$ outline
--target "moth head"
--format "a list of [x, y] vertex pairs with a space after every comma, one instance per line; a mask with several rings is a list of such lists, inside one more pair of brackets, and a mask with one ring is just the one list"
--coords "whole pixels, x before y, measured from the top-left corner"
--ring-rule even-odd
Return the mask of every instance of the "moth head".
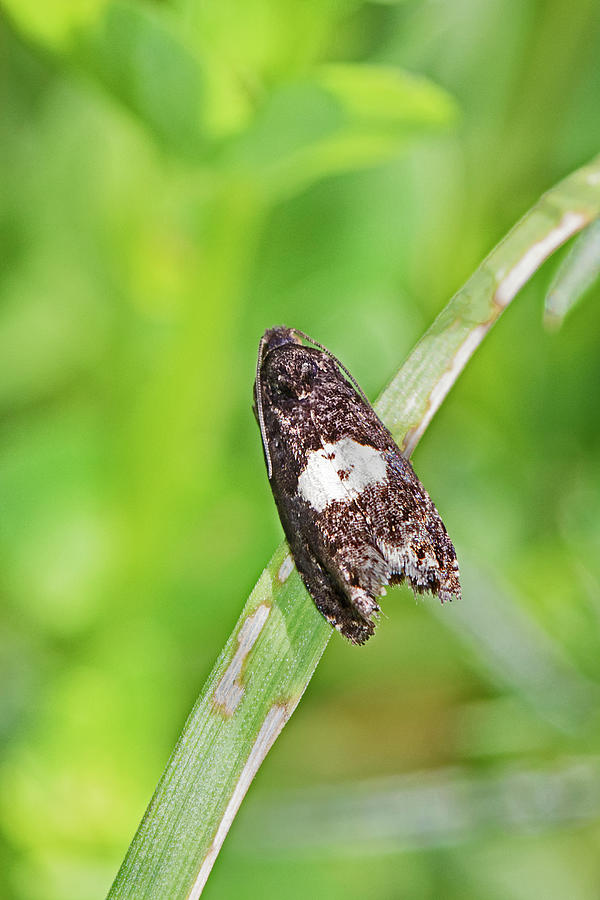
[[279, 347], [289, 344], [301, 345], [301, 339], [295, 330], [282, 326], [266, 330], [261, 340], [259, 346], [259, 365], [269, 352]]
[[[254, 390], [254, 411], [260, 427], [270, 479], [272, 474], [272, 468], [265, 425], [265, 405], [289, 411], [298, 404], [303, 404], [310, 400], [320, 376], [330, 380], [339, 375], [340, 369], [368, 404], [367, 399], [355, 380], [339, 360], [325, 347], [299, 330], [280, 326], [266, 331], [260, 341]], [[308, 348], [302, 344], [303, 339], [314, 346]]]
[[276, 407], [284, 408], [307, 400], [313, 392], [320, 367], [315, 356], [318, 351], [296, 345], [286, 345], [278, 349], [266, 358], [263, 369], [263, 384], [270, 403]]
[[267, 330], [261, 340], [259, 347], [257, 374], [255, 389], [255, 404], [266, 401], [272, 406], [285, 407], [302, 400], [310, 395], [319, 369], [318, 358], [320, 353], [302, 345], [300, 334], [294, 330], [282, 327]]

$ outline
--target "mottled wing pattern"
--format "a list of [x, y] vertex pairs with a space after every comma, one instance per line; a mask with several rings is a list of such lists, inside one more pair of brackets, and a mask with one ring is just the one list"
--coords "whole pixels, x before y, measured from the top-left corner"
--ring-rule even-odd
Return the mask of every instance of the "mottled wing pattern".
[[277, 328], [265, 336], [267, 351], [259, 361], [260, 399], [263, 422], [264, 450], [272, 468], [271, 485], [290, 548], [306, 585], [320, 611], [340, 632], [355, 643], [363, 643], [373, 632], [379, 608], [377, 601], [387, 585], [407, 579], [416, 592], [431, 590], [443, 601], [461, 595], [455, 551], [434, 504], [374, 411], [343, 376], [336, 362], [326, 352], [301, 345], [293, 332]]
[[[268, 412], [265, 417], [270, 438], [269, 447], [273, 461], [271, 485], [284, 531], [298, 570], [317, 607], [329, 622], [354, 643], [364, 643], [374, 631], [374, 623], [370, 617], [379, 610], [378, 604], [371, 599], [367, 608], [360, 608], [356, 602], [356, 589], [350, 586], [353, 573], [349, 564], [349, 556], [355, 565], [361, 559], [360, 571], [362, 580], [368, 577], [370, 586], [369, 596], [373, 598], [380, 594], [385, 565], [380, 554], [366, 543], [368, 535], [363, 516], [356, 504], [349, 507], [346, 503], [337, 504], [337, 522], [332, 522], [331, 513], [336, 519], [336, 510], [329, 505], [329, 515], [314, 514], [310, 505], [298, 492], [298, 483], [310, 454], [321, 449], [321, 440], [310, 419], [305, 424], [304, 436], [305, 446], [311, 447], [305, 456], [299, 453], [295, 429], [283, 427], [279, 417]], [[341, 540], [341, 528], [348, 537]]]

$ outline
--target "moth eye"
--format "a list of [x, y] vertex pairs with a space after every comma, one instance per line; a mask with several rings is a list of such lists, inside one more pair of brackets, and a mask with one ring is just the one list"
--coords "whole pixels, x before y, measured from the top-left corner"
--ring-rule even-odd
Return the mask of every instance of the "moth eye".
[[303, 380], [309, 383], [314, 379], [317, 373], [317, 367], [313, 360], [307, 360], [302, 363], [301, 370], [301, 376]]

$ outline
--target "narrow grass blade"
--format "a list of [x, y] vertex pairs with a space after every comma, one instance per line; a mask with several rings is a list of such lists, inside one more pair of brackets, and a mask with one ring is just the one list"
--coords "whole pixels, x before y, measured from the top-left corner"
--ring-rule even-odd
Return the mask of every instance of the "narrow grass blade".
[[306, 594], [284, 544], [275, 553], [250, 596], [234, 630], [185, 725], [182, 734], [110, 892], [109, 898], [194, 898], [199, 896], [236, 812], [258, 768], [298, 702], [331, 635], [331, 629]]
[[240, 853], [281, 858], [359, 858], [448, 846], [484, 839], [486, 835], [533, 833], [538, 834], [597, 821], [600, 814], [600, 756], [591, 755], [579, 757], [570, 756], [540, 767], [506, 766], [475, 774], [452, 768], [329, 786], [295, 792], [290, 791], [252, 805], [244, 814], [235, 848]]
[[587, 728], [599, 706], [600, 686], [580, 672], [568, 658], [559, 642], [549, 635], [504, 586], [496, 583], [491, 573], [482, 570], [463, 556], [461, 560], [464, 602], [455, 604], [449, 617], [437, 603], [428, 607], [476, 657], [485, 674], [493, 683], [514, 691], [536, 714], [562, 732], [572, 734]]
[[559, 328], [566, 316], [592, 284], [600, 278], [600, 222], [596, 221], [589, 226], [578, 238], [553, 279], [545, 300], [544, 322], [548, 328]]
[[375, 406], [377, 411], [407, 455], [411, 454], [446, 395], [483, 339], [518, 292], [551, 254], [600, 215], [600, 157], [596, 157], [590, 164], [576, 171], [545, 194], [492, 251], [442, 311], [411, 353]]
[[[312, 604], [283, 544], [269, 563], [247, 603], [233, 633], [190, 716], [110, 892], [109, 899], [198, 898], [233, 819], [256, 771], [298, 702], [332, 633]], [[405, 452], [411, 452], [473, 352], [514, 296], [554, 250], [600, 215], [600, 157], [549, 191], [497, 246], [433, 323], [375, 406]]]

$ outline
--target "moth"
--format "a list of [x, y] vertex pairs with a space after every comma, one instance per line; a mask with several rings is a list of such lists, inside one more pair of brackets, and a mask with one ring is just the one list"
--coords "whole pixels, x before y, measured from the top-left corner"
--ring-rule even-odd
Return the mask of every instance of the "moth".
[[443, 602], [460, 596], [459, 570], [455, 550], [433, 502], [385, 426], [377, 416], [355, 379], [330, 351], [296, 329], [279, 327], [267, 330], [260, 341], [254, 390], [254, 410], [260, 429], [269, 480], [289, 547], [301, 576], [318, 609], [341, 634], [355, 644], [362, 644], [373, 634], [380, 608], [378, 600], [388, 586], [406, 580], [417, 594], [429, 590]]

